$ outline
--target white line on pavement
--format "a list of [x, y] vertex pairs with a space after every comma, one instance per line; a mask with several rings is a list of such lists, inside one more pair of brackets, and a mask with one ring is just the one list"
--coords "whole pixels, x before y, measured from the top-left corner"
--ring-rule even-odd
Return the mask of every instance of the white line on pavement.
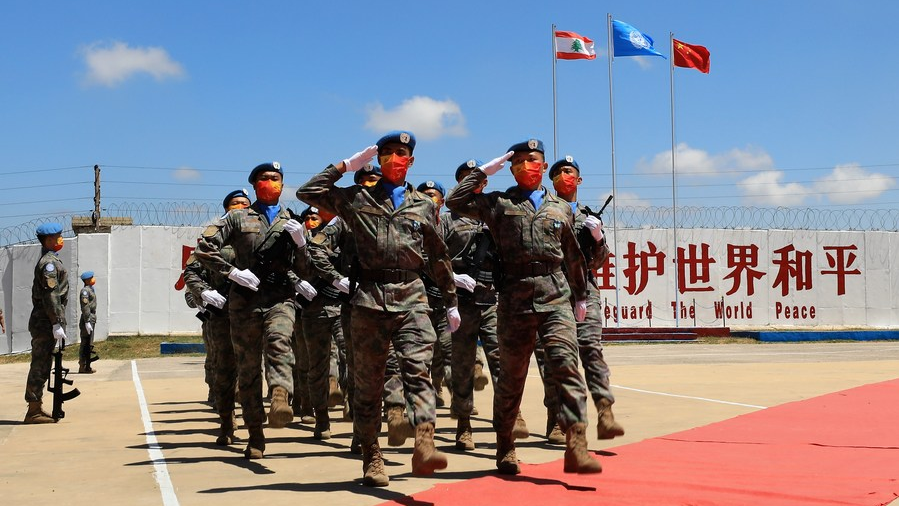
[[766, 406], [761, 406], [735, 402], [700, 397], [675, 394], [653, 391], [632, 388], [616, 385], [610, 385], [613, 387], [624, 390], [628, 390], [643, 393], [664, 396], [698, 400], [709, 402], [747, 407], [759, 409], [766, 409]]
[[154, 475], [158, 484], [163, 501], [164, 506], [179, 506], [179, 502], [175, 493], [167, 468], [166, 462], [156, 438], [137, 368], [136, 361], [132, 360], [132, 376], [141, 410], [141, 416], [146, 436], [149, 457], [154, 466]]

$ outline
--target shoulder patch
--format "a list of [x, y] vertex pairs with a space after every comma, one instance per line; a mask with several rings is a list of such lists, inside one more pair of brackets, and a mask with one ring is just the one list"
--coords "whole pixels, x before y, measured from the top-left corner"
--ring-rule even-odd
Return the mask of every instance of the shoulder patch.
[[85, 297], [87, 297], [89, 296], [89, 292], [86, 290], [82, 290], [81, 295]]
[[47, 265], [46, 263], [45, 270], [48, 272], [54, 272], [55, 270], [55, 265], [52, 263], [48, 263]]
[[218, 232], [219, 228], [215, 225], [208, 225], [202, 234], [202, 237], [208, 238], [213, 236]]

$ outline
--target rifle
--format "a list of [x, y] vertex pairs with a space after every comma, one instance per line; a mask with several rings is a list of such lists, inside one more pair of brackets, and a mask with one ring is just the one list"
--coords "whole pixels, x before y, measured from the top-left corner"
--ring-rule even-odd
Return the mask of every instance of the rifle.
[[[256, 263], [250, 270], [260, 281], [259, 292], [267, 285], [270, 287], [282, 285], [287, 287], [286, 273], [290, 268], [290, 262], [296, 246], [288, 232], [278, 231], [277, 236], [268, 248], [263, 251], [255, 251]], [[285, 208], [290, 218], [299, 221], [303, 221], [291, 209]], [[235, 285], [236, 289], [240, 290], [247, 295], [252, 295], [253, 291], [246, 287]]]
[[[469, 274], [477, 281], [493, 283], [494, 279], [493, 272], [483, 270], [482, 265], [487, 258], [492, 258], [495, 262], [495, 248], [492, 236], [488, 231], [483, 228], [474, 235], [462, 253], [461, 258], [469, 267]], [[468, 294], [457, 290], [458, 295], [464, 296]]]
[[48, 391], [53, 393], [53, 406], [51, 416], [56, 421], [65, 417], [65, 413], [62, 409], [63, 403], [80, 395], [80, 392], [76, 387], [67, 393], [63, 392], [63, 385], [72, 385], [73, 381], [66, 378], [70, 370], [63, 367], [62, 362], [63, 352], [65, 348], [64, 340], [60, 345], [57, 351], [52, 353], [54, 360], [54, 365], [51, 378], [48, 379]]
[[[589, 266], [593, 259], [593, 252], [595, 241], [592, 236], [589, 229], [583, 227], [577, 237], [578, 242], [586, 261]], [[610, 194], [604, 204], [599, 210], [598, 212], [594, 212], [589, 206], [586, 206], [580, 211], [589, 216], [593, 216], [601, 220], [603, 212], [613, 199], [613, 195]]]

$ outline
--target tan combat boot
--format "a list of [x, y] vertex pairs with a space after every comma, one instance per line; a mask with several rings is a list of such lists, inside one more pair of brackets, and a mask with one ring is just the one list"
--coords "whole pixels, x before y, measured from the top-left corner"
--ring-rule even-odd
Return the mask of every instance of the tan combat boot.
[[42, 410], [42, 401], [28, 401], [28, 409], [24, 421], [25, 424], [37, 424], [56, 423], [57, 421], [49, 414]]
[[412, 459], [412, 471], [413, 475], [424, 476], [430, 475], [436, 470], [447, 468], [447, 458], [445, 454], [436, 449], [433, 438], [435, 429], [433, 423], [429, 422], [420, 423], [416, 428], [415, 439], [415, 444]]
[[244, 453], [246, 459], [261, 459], [264, 457], [265, 443], [265, 438], [261, 424], [260, 426], [248, 426], [249, 437], [249, 441]]
[[405, 443], [406, 439], [415, 436], [415, 431], [406, 417], [403, 408], [399, 406], [388, 407], [387, 417], [388, 445], [392, 447], [401, 446]]
[[512, 435], [513, 439], [524, 439], [528, 438], [530, 434], [526, 423], [520, 411], [519, 411], [512, 431]]
[[288, 402], [288, 394], [286, 388], [279, 386], [275, 386], [272, 391], [270, 409], [268, 416], [268, 423], [271, 428], [283, 428], [293, 419], [293, 411]]
[[328, 407], [331, 408], [343, 404], [344, 400], [344, 396], [339, 386], [337, 378], [333, 376], [329, 376], [329, 388]]
[[547, 429], [546, 436], [549, 444], [564, 445], [566, 442], [566, 435], [561, 429], [558, 419], [557, 413], [553, 410], [547, 410]]
[[220, 433], [216, 440], [216, 444], [220, 446], [226, 446], [238, 441], [235, 435], [236, 425], [236, 418], [233, 411], [229, 413], [220, 414]]
[[472, 430], [469, 417], [458, 417], [457, 426], [455, 448], [459, 450], [467, 451], [474, 450], [475, 446], [472, 435]]
[[383, 487], [389, 485], [389, 478], [386, 472], [382, 453], [377, 441], [369, 445], [365, 445], [362, 449], [363, 461], [363, 485], [373, 487]]
[[316, 410], [316, 421], [314, 431], [314, 435], [315, 439], [323, 440], [327, 440], [331, 438], [330, 422], [327, 410]]
[[596, 403], [596, 407], [599, 414], [597, 425], [597, 436], [599, 440], [610, 439], [624, 435], [625, 432], [622, 426], [616, 422], [611, 408], [612, 404], [610, 400], [605, 398], [600, 398]]
[[507, 441], [501, 441], [498, 437], [497, 441], [496, 464], [499, 474], [516, 475], [520, 473], [520, 466], [517, 457], [513, 440]]
[[567, 473], [587, 474], [594, 473], [600, 473], [602, 469], [599, 461], [595, 459], [588, 453], [586, 437], [586, 423], [575, 423], [568, 429], [563, 471]]
[[485, 373], [481, 364], [476, 363], [474, 367], [474, 391], [483, 391], [488, 383], [489, 382], [488, 377]]

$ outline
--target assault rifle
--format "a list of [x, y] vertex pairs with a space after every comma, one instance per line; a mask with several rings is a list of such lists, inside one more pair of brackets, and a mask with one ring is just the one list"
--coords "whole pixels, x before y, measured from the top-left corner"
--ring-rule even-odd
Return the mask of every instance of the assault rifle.
[[53, 394], [53, 404], [51, 417], [56, 421], [65, 417], [65, 413], [62, 408], [63, 403], [80, 395], [80, 391], [76, 388], [66, 393], [63, 392], [63, 385], [72, 385], [73, 381], [66, 378], [69, 372], [69, 368], [64, 368], [62, 364], [63, 352], [65, 348], [64, 340], [59, 346], [58, 350], [52, 353], [54, 360], [54, 365], [51, 377], [48, 380], [48, 391]]
[[[268, 248], [263, 251], [257, 249], [255, 253], [256, 261], [255, 266], [249, 270], [254, 273], [260, 281], [259, 290], [261, 291], [268, 287], [290, 286], [285, 273], [291, 268], [291, 260], [295, 252], [296, 246], [290, 234], [281, 230]], [[285, 207], [290, 218], [298, 221], [302, 221], [299, 216], [290, 209]], [[249, 294], [253, 292], [248, 288], [239, 285], [235, 287]]]
[[[466, 263], [469, 268], [468, 274], [477, 281], [489, 282], [493, 282], [493, 272], [483, 270], [482, 265], [487, 258], [495, 258], [495, 250], [494, 243], [491, 233], [483, 228], [474, 235], [461, 255], [461, 259]], [[459, 295], [468, 295], [460, 292]]]
[[[583, 227], [577, 237], [578, 242], [586, 261], [588, 265], [592, 262], [595, 242], [588, 228]], [[589, 216], [593, 216], [602, 221], [602, 214], [607, 206], [611, 203], [614, 196], [610, 194], [604, 204], [599, 210], [598, 212], [594, 212], [589, 206], [586, 206], [580, 211]]]

